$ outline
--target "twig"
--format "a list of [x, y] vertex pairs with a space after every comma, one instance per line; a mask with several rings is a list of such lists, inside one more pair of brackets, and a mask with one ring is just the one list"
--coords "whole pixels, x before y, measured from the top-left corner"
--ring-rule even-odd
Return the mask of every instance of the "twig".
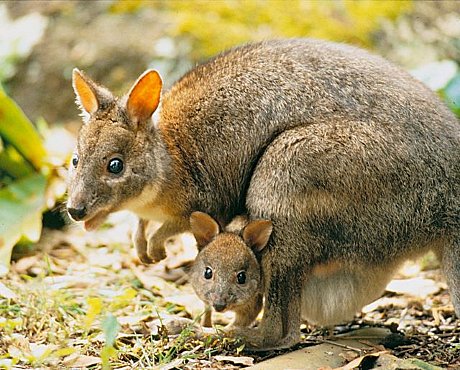
[[364, 350], [363, 349], [359, 349], [354, 347], [349, 346], [339, 343], [330, 340], [322, 339], [318, 339], [319, 342], [323, 342], [324, 343], [333, 345], [344, 348], [350, 350], [360, 353]]

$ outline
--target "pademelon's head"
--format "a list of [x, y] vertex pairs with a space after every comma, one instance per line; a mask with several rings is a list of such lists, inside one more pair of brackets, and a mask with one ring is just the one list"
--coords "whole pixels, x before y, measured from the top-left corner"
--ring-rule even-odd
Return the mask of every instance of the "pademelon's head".
[[260, 264], [257, 257], [267, 244], [271, 234], [272, 228], [271, 222], [267, 220], [256, 220], [247, 222], [241, 230], [219, 232], [219, 224], [207, 214], [200, 212], [193, 212], [190, 221], [192, 231], [197, 241], [199, 253], [191, 269], [191, 283], [198, 296], [217, 311], [233, 310], [251, 302], [256, 294], [262, 293], [262, 273]]
[[107, 89], [97, 84], [75, 68], [73, 74], [73, 86], [78, 104], [82, 111], [83, 123], [78, 136], [77, 144], [69, 167], [67, 208], [72, 219], [84, 222], [85, 228], [93, 229], [99, 226], [111, 212], [125, 208], [136, 203], [136, 198], [149, 187], [154, 198], [156, 180], [162, 177], [158, 147], [159, 139], [151, 117], [159, 107], [162, 83], [160, 76], [156, 71], [148, 70], [140, 76], [127, 95], [119, 99]]

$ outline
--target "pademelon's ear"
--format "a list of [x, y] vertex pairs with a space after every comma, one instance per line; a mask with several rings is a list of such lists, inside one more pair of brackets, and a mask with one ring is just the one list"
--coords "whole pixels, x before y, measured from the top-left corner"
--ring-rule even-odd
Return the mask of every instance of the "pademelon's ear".
[[129, 117], [136, 122], [141, 122], [150, 118], [157, 108], [159, 104], [162, 86], [162, 80], [158, 73], [154, 70], [148, 70], [142, 74], [135, 83], [128, 94], [126, 106]]
[[96, 84], [93, 82], [80, 71], [75, 67], [72, 74], [72, 83], [77, 99], [77, 103], [82, 111], [86, 122], [89, 115], [94, 114], [98, 109], [100, 104], [97, 95]]
[[264, 249], [268, 242], [273, 229], [272, 222], [268, 220], [254, 220], [249, 223], [244, 229], [242, 235], [243, 239], [248, 246], [255, 252], [259, 252]]
[[219, 233], [219, 226], [217, 222], [213, 218], [207, 214], [202, 212], [193, 212], [190, 217], [190, 224], [192, 232], [194, 235], [197, 242], [198, 248], [200, 250], [205, 246], [211, 242]]

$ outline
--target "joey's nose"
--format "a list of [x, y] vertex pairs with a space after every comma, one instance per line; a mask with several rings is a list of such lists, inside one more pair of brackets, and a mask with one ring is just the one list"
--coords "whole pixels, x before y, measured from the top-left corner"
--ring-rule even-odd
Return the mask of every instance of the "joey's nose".
[[69, 214], [75, 221], [79, 221], [83, 219], [86, 215], [87, 214], [86, 209], [86, 207], [82, 206], [84, 207], [69, 208], [67, 209]]
[[223, 302], [217, 302], [216, 304], [215, 302], [213, 306], [214, 308], [217, 312], [221, 312], [225, 310], [226, 306], [227, 305]]

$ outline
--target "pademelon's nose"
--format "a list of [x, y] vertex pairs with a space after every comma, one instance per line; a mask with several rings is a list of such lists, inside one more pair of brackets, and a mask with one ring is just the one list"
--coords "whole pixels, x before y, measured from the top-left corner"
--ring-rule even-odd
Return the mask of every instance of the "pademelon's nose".
[[87, 212], [85, 205], [80, 207], [72, 208], [68, 208], [67, 210], [70, 215], [75, 221], [79, 221], [83, 219], [86, 216]]
[[218, 312], [220, 312], [224, 311], [226, 307], [226, 303], [222, 302], [217, 302], [213, 304], [214, 309]]

